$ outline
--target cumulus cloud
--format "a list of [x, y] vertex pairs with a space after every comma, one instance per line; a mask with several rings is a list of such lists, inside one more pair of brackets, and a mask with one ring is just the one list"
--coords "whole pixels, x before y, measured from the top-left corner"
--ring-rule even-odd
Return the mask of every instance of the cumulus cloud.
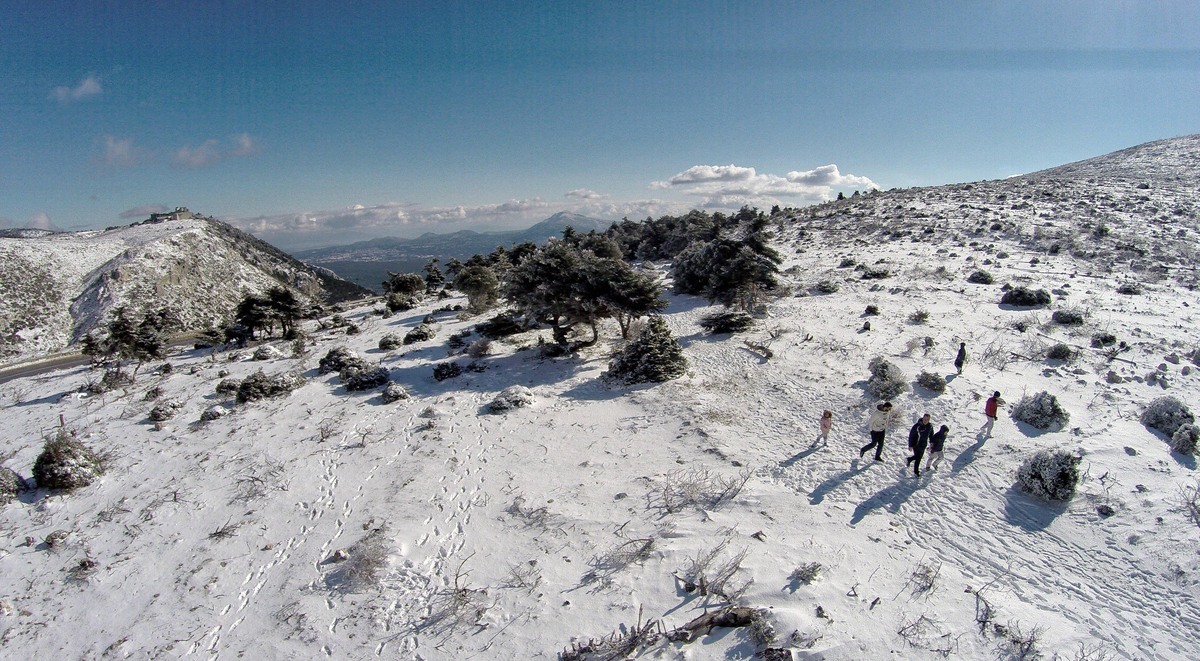
[[63, 104], [67, 104], [73, 102], [96, 96], [102, 93], [102, 88], [99, 78], [92, 74], [90, 74], [74, 87], [66, 86], [60, 86], [53, 89], [50, 96]]
[[104, 167], [112, 168], [127, 167], [134, 167], [140, 164], [146, 156], [145, 152], [136, 146], [132, 138], [120, 138], [110, 135], [103, 135], [96, 140], [101, 151], [93, 158], [93, 162]]
[[656, 181], [651, 184], [652, 188], [666, 189], [674, 187], [711, 182], [736, 182], [752, 180], [757, 176], [754, 167], [740, 167], [732, 164], [724, 166], [700, 165], [694, 166], [663, 181]]
[[663, 181], [653, 181], [650, 188], [678, 190], [688, 195], [702, 198], [701, 206], [708, 208], [737, 208], [744, 205], [764, 206], [783, 204], [783, 200], [813, 203], [832, 199], [836, 189], [861, 188], [878, 188], [876, 184], [866, 177], [841, 173], [836, 165], [831, 164], [805, 171], [792, 171], [783, 176], [757, 172], [755, 168], [732, 165], [723, 166], [701, 165], [694, 166]]
[[579, 188], [566, 192], [564, 197], [583, 200], [594, 200], [607, 198], [607, 196], [591, 190], [583, 188]]
[[147, 218], [153, 213], [162, 213], [170, 211], [166, 206], [159, 204], [148, 204], [129, 209], [120, 213], [119, 217], [123, 219], [143, 219]]
[[257, 141], [245, 132], [230, 137], [227, 143], [223, 144], [214, 139], [207, 140], [197, 146], [185, 146], [180, 148], [173, 153], [171, 161], [175, 167], [192, 169], [209, 167], [228, 159], [253, 156], [261, 152], [261, 148]]

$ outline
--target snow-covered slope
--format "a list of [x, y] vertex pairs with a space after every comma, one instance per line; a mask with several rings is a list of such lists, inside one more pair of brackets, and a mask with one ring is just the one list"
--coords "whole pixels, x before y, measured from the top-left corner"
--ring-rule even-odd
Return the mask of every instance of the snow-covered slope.
[[113, 308], [126, 304], [138, 310], [147, 305], [172, 308], [188, 330], [221, 321], [247, 293], [260, 293], [272, 286], [287, 285], [309, 300], [320, 300], [336, 287], [365, 294], [355, 286], [308, 267], [264, 243], [213, 219], [195, 219], [156, 223], [144, 223], [101, 231], [50, 234], [23, 238], [0, 238], [0, 286], [5, 294], [0, 300], [0, 359], [12, 360], [62, 349], [98, 325]]
[[[1080, 180], [1047, 172], [1003, 181], [874, 194], [795, 213], [780, 224], [788, 289], [747, 334], [710, 337], [697, 323], [714, 309], [695, 297], [672, 296], [665, 316], [691, 364], [685, 377], [660, 385], [612, 389], [598, 379], [619, 336], [608, 326], [602, 342], [573, 358], [541, 359], [535, 332], [495, 343], [478, 361], [449, 348], [448, 339], [479, 320], [429, 306], [383, 320], [367, 307], [345, 314], [362, 332], [311, 328], [314, 342], [304, 356], [253, 362], [249, 353], [173, 355], [171, 373], [144, 374], [127, 390], [89, 397], [75, 393], [93, 374], [77, 369], [0, 384], [4, 465], [27, 477], [46, 436], [61, 424], [107, 458], [109, 472], [96, 483], [71, 493], [30, 491], [0, 510], [0, 642], [12, 655], [63, 658], [549, 658], [654, 621], [650, 635], [681, 626], [726, 601], [684, 589], [699, 564], [710, 586], [727, 568], [736, 604], [764, 610], [785, 658], [1070, 658], [1191, 659], [1200, 656], [1200, 583], [1196, 575], [1200, 525], [1186, 501], [1200, 486], [1196, 462], [1137, 421], [1148, 402], [1167, 393], [1200, 411], [1194, 311], [1200, 303], [1181, 255], [1198, 230], [1187, 191], [1139, 176], [1128, 158], [1103, 166], [1127, 179]], [[867, 361], [883, 355], [913, 379], [924, 370], [947, 377], [943, 395], [917, 387], [901, 396], [882, 464], [858, 458], [865, 440]], [[1020, 461], [1042, 447], [1081, 454], [1079, 493], [1066, 504], [1047, 504], [1012, 486]], [[381, 363], [412, 398], [385, 405], [379, 392], [348, 393], [333, 374], [317, 374], [318, 359], [340, 344]], [[657, 640], [631, 655], [643, 658], [750, 658], [763, 647], [750, 628], [718, 628], [692, 643]], [[952, 429], [942, 467], [917, 478], [905, 468], [903, 439], [914, 417], [924, 412]], [[307, 383], [287, 397], [236, 406], [214, 391], [221, 378], [242, 378], [259, 370], [306, 375]], [[1042, 432], [1010, 418], [1013, 403], [1042, 389], [1055, 395], [1071, 416], [1063, 431]], [[1048, 310], [998, 305], [1005, 283], [1046, 288], [1055, 300]], [[403, 333], [433, 314], [437, 338], [388, 352], [375, 349], [383, 333]], [[486, 404], [512, 385], [530, 389], [532, 406], [491, 414]], [[991, 439], [979, 436], [984, 398], [999, 389], [1006, 403]], [[146, 414], [165, 399], [182, 404], [157, 430]], [[1052, 324], [1049, 313], [1062, 308], [1084, 312], [1082, 326]], [[836, 416], [828, 444], [813, 444], [823, 408]], [[437, 382], [433, 366], [451, 361], [475, 368]], [[1075, 349], [1071, 360], [1046, 360], [1045, 348], [1061, 342]], [[218, 403], [232, 406], [230, 415], [201, 424], [200, 413]], [[951, 365], [960, 341], [971, 358], [960, 376]], [[1099, 333], [1111, 333], [1128, 348], [1091, 346]], [[812, 583], [792, 577], [811, 562], [821, 565]], [[993, 274], [992, 286], [966, 281], [978, 269]], [[862, 265], [891, 272], [883, 279], [862, 279]], [[61, 529], [65, 542], [43, 541]]]

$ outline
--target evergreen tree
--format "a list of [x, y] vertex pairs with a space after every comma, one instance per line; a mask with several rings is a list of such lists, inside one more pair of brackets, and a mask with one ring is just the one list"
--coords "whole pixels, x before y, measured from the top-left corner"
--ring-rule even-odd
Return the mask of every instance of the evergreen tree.
[[266, 299], [270, 318], [280, 323], [283, 339], [295, 339], [297, 332], [297, 323], [302, 318], [304, 311], [302, 304], [293, 291], [280, 285], [269, 289]]
[[454, 279], [453, 286], [467, 296], [470, 308], [477, 312], [481, 312], [491, 307], [495, 304], [499, 292], [500, 282], [491, 268], [487, 266], [476, 265], [463, 268]]
[[671, 332], [663, 318], [657, 315], [651, 316], [640, 337], [628, 345], [614, 356], [605, 377], [626, 384], [663, 382], [681, 376], [686, 372], [688, 364], [682, 348]]
[[426, 295], [433, 294], [442, 289], [446, 282], [444, 275], [438, 265], [439, 260], [435, 257], [427, 263], [424, 268], [426, 274], [425, 279], [426, 286], [425, 291]]

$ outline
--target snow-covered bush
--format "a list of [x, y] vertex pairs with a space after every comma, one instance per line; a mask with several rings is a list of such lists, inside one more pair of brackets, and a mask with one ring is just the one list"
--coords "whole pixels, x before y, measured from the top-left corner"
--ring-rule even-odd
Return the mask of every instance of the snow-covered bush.
[[681, 376], [686, 372], [688, 364], [682, 348], [671, 332], [664, 319], [659, 316], [650, 316], [640, 336], [614, 355], [603, 378], [627, 384], [662, 382]]
[[348, 365], [361, 360], [357, 354], [346, 346], [338, 346], [331, 349], [324, 357], [320, 359], [318, 369], [318, 374], [325, 374], [333, 372], [339, 372]]
[[1058, 343], [1051, 346], [1046, 352], [1046, 358], [1054, 360], [1069, 360], [1073, 355], [1073, 351], [1070, 346], [1064, 343]]
[[1171, 438], [1171, 447], [1173, 451], [1180, 454], [1189, 455], [1195, 454], [1198, 440], [1200, 442], [1200, 428], [1190, 423], [1186, 423], [1179, 426]]
[[378, 344], [378, 349], [386, 351], [392, 351], [402, 346], [402, 339], [398, 334], [392, 333], [387, 333], [381, 337]]
[[504, 390], [495, 397], [488, 405], [488, 410], [493, 413], [501, 413], [531, 405], [534, 401], [533, 393], [527, 388], [519, 385], [514, 385]]
[[425, 323], [421, 323], [406, 334], [403, 340], [403, 344], [406, 345], [429, 340], [434, 338], [435, 334], [433, 327]]
[[268, 376], [260, 370], [246, 378], [239, 384], [236, 397], [237, 403], [245, 403], [270, 397], [285, 395], [304, 384], [304, 378], [296, 374], [280, 374]]
[[711, 334], [724, 334], [742, 332], [750, 329], [754, 322], [753, 317], [744, 312], [732, 310], [726, 310], [708, 315], [699, 321], [699, 325]]
[[390, 382], [384, 389], [381, 396], [384, 403], [391, 403], [402, 400], [409, 399], [410, 395], [403, 386], [398, 383]]
[[205, 422], [215, 420], [228, 415], [231, 411], [229, 408], [223, 405], [215, 405], [207, 408], [200, 414], [200, 420]]
[[9, 468], [0, 466], [0, 507], [10, 502], [20, 493], [28, 489], [28, 485], [23, 478]]
[[47, 440], [42, 451], [36, 459], [33, 469], [33, 475], [38, 487], [53, 489], [73, 489], [88, 485], [103, 473], [103, 466], [98, 456], [73, 436], [62, 429], [54, 437]]
[[1084, 315], [1081, 311], [1073, 309], [1063, 309], [1061, 310], [1055, 310], [1052, 314], [1051, 319], [1054, 323], [1062, 325], [1082, 325], [1084, 322]]
[[443, 363], [436, 365], [433, 369], [433, 375], [436, 381], [442, 381], [460, 376], [463, 372], [462, 367], [456, 363], [451, 362], [449, 363]]
[[1074, 496], [1079, 477], [1078, 465], [1079, 458], [1064, 450], [1040, 450], [1025, 460], [1019, 468], [1017, 474], [1018, 484], [1026, 491], [1036, 496], [1049, 500], [1066, 501]]
[[253, 355], [253, 360], [257, 361], [272, 360], [278, 359], [283, 356], [282, 352], [274, 346], [264, 344], [257, 348]]
[[387, 368], [379, 366], [360, 368], [356, 366], [350, 366], [339, 373], [339, 379], [347, 391], [360, 391], [373, 389], [382, 386], [388, 382], [390, 373]]
[[1028, 395], [1020, 399], [1014, 407], [1012, 413], [1013, 419], [1024, 422], [1038, 429], [1048, 431], [1057, 431], [1066, 427], [1070, 418], [1069, 414], [1059, 403], [1055, 395], [1042, 391], [1034, 395]]
[[148, 415], [148, 419], [154, 422], [162, 422], [170, 419], [175, 416], [179, 409], [183, 407], [183, 402], [175, 401], [167, 401], [159, 404], [152, 408]]
[[868, 367], [871, 374], [867, 382], [868, 390], [876, 397], [883, 400], [891, 400], [909, 389], [907, 377], [901, 369], [882, 357], [878, 356], [869, 361]]
[[918, 385], [925, 389], [938, 394], [944, 393], [947, 387], [947, 383], [944, 377], [939, 374], [926, 371], [922, 371], [917, 378]]
[[1051, 298], [1049, 293], [1043, 289], [1031, 290], [1024, 287], [1014, 287], [1004, 293], [999, 304], [1021, 307], [1039, 307], [1051, 304]]
[[227, 396], [236, 394], [239, 386], [240, 386], [240, 381], [232, 378], [224, 378], [216, 385], [216, 393]]
[[983, 270], [978, 270], [971, 273], [967, 278], [967, 282], [977, 284], [989, 285], [994, 283], [994, 278], [990, 272]]
[[836, 281], [829, 279], [824, 279], [817, 282], [813, 287], [813, 291], [822, 294], [832, 294], [837, 293], [840, 289], [840, 284]]
[[1143, 412], [1140, 417], [1140, 422], [1145, 426], [1159, 431], [1169, 436], [1173, 436], [1182, 425], [1195, 423], [1195, 419], [1192, 413], [1183, 402], [1172, 396], [1162, 396], [1152, 401]]

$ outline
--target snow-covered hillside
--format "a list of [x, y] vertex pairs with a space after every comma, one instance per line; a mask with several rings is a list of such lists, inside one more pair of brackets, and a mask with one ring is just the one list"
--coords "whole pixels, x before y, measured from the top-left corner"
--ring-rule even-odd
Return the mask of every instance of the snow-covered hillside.
[[188, 330], [223, 321], [246, 293], [263, 293], [272, 286], [287, 285], [308, 299], [319, 300], [338, 285], [363, 294], [357, 287], [310, 268], [262, 242], [213, 219], [196, 219], [154, 223], [144, 223], [107, 230], [0, 239], [0, 347], [0, 360], [11, 361], [61, 350], [103, 322], [109, 311], [124, 304], [138, 310], [147, 305], [172, 309]]
[[[492, 343], [489, 353], [473, 359], [448, 342], [481, 320], [442, 309], [451, 299], [385, 319], [369, 306], [344, 313], [362, 332], [316, 328], [304, 355], [254, 361], [251, 353], [186, 352], [170, 358], [170, 372], [143, 370], [135, 386], [96, 397], [77, 392], [95, 375], [79, 368], [1, 384], [3, 465], [28, 477], [45, 438], [61, 426], [106, 457], [108, 471], [98, 482], [70, 493], [32, 490], [0, 509], [0, 639], [7, 654], [57, 658], [549, 658], [591, 647], [596, 658], [641, 630], [650, 644], [627, 655], [642, 658], [754, 658], [773, 629], [777, 658], [1195, 658], [1200, 655], [1199, 474], [1194, 457], [1172, 453], [1164, 436], [1138, 422], [1147, 403], [1167, 393], [1200, 411], [1194, 280], [1188, 259], [1196, 233], [1195, 137], [1144, 146], [1172, 151], [1147, 162], [1179, 179], [1139, 174], [1145, 150], [1067, 169], [1001, 181], [872, 194], [780, 216], [777, 238], [788, 288], [746, 334], [708, 336], [698, 322], [715, 309], [694, 296], [672, 296], [664, 316], [691, 363], [686, 376], [657, 386], [610, 387], [599, 379], [619, 336], [614, 325], [578, 357], [542, 358], [536, 331]], [[942, 395], [916, 385], [900, 397], [881, 463], [858, 457], [867, 436], [867, 362], [877, 355], [896, 363], [912, 383], [923, 370], [946, 377]], [[1049, 504], [1014, 487], [1017, 466], [1037, 449], [1064, 449], [1081, 456], [1079, 492], [1066, 504]], [[385, 367], [411, 398], [385, 404], [379, 391], [348, 393], [335, 374], [318, 374], [318, 361], [334, 346], [347, 346]], [[731, 601], [685, 589], [703, 575], [705, 589], [765, 613], [756, 627], [718, 628], [690, 643], [657, 637]], [[916, 478], [905, 466], [907, 427], [924, 411], [951, 429], [944, 463]], [[236, 405], [215, 386], [258, 372], [303, 374], [307, 383], [286, 397]], [[1011, 418], [1012, 404], [1041, 390], [1054, 394], [1071, 417], [1063, 430], [1045, 433]], [[998, 305], [1005, 284], [1047, 289], [1054, 302], [1038, 310]], [[430, 314], [437, 337], [390, 352], [376, 348], [382, 335], [409, 331]], [[487, 404], [513, 385], [530, 389], [531, 405], [493, 414]], [[1005, 401], [992, 438], [980, 436], [985, 398], [998, 389]], [[824, 408], [835, 414], [829, 443], [812, 443]], [[179, 402], [174, 417], [157, 425], [147, 418], [152, 407]], [[468, 370], [438, 382], [433, 367], [453, 361]], [[961, 341], [971, 356], [961, 376], [951, 364]], [[1083, 324], [1054, 323], [1059, 309], [1082, 313]], [[229, 415], [201, 423], [202, 412], [228, 404]], [[1060, 342], [1073, 350], [1065, 361], [1044, 357]], [[988, 271], [995, 284], [968, 282], [976, 271]]]

